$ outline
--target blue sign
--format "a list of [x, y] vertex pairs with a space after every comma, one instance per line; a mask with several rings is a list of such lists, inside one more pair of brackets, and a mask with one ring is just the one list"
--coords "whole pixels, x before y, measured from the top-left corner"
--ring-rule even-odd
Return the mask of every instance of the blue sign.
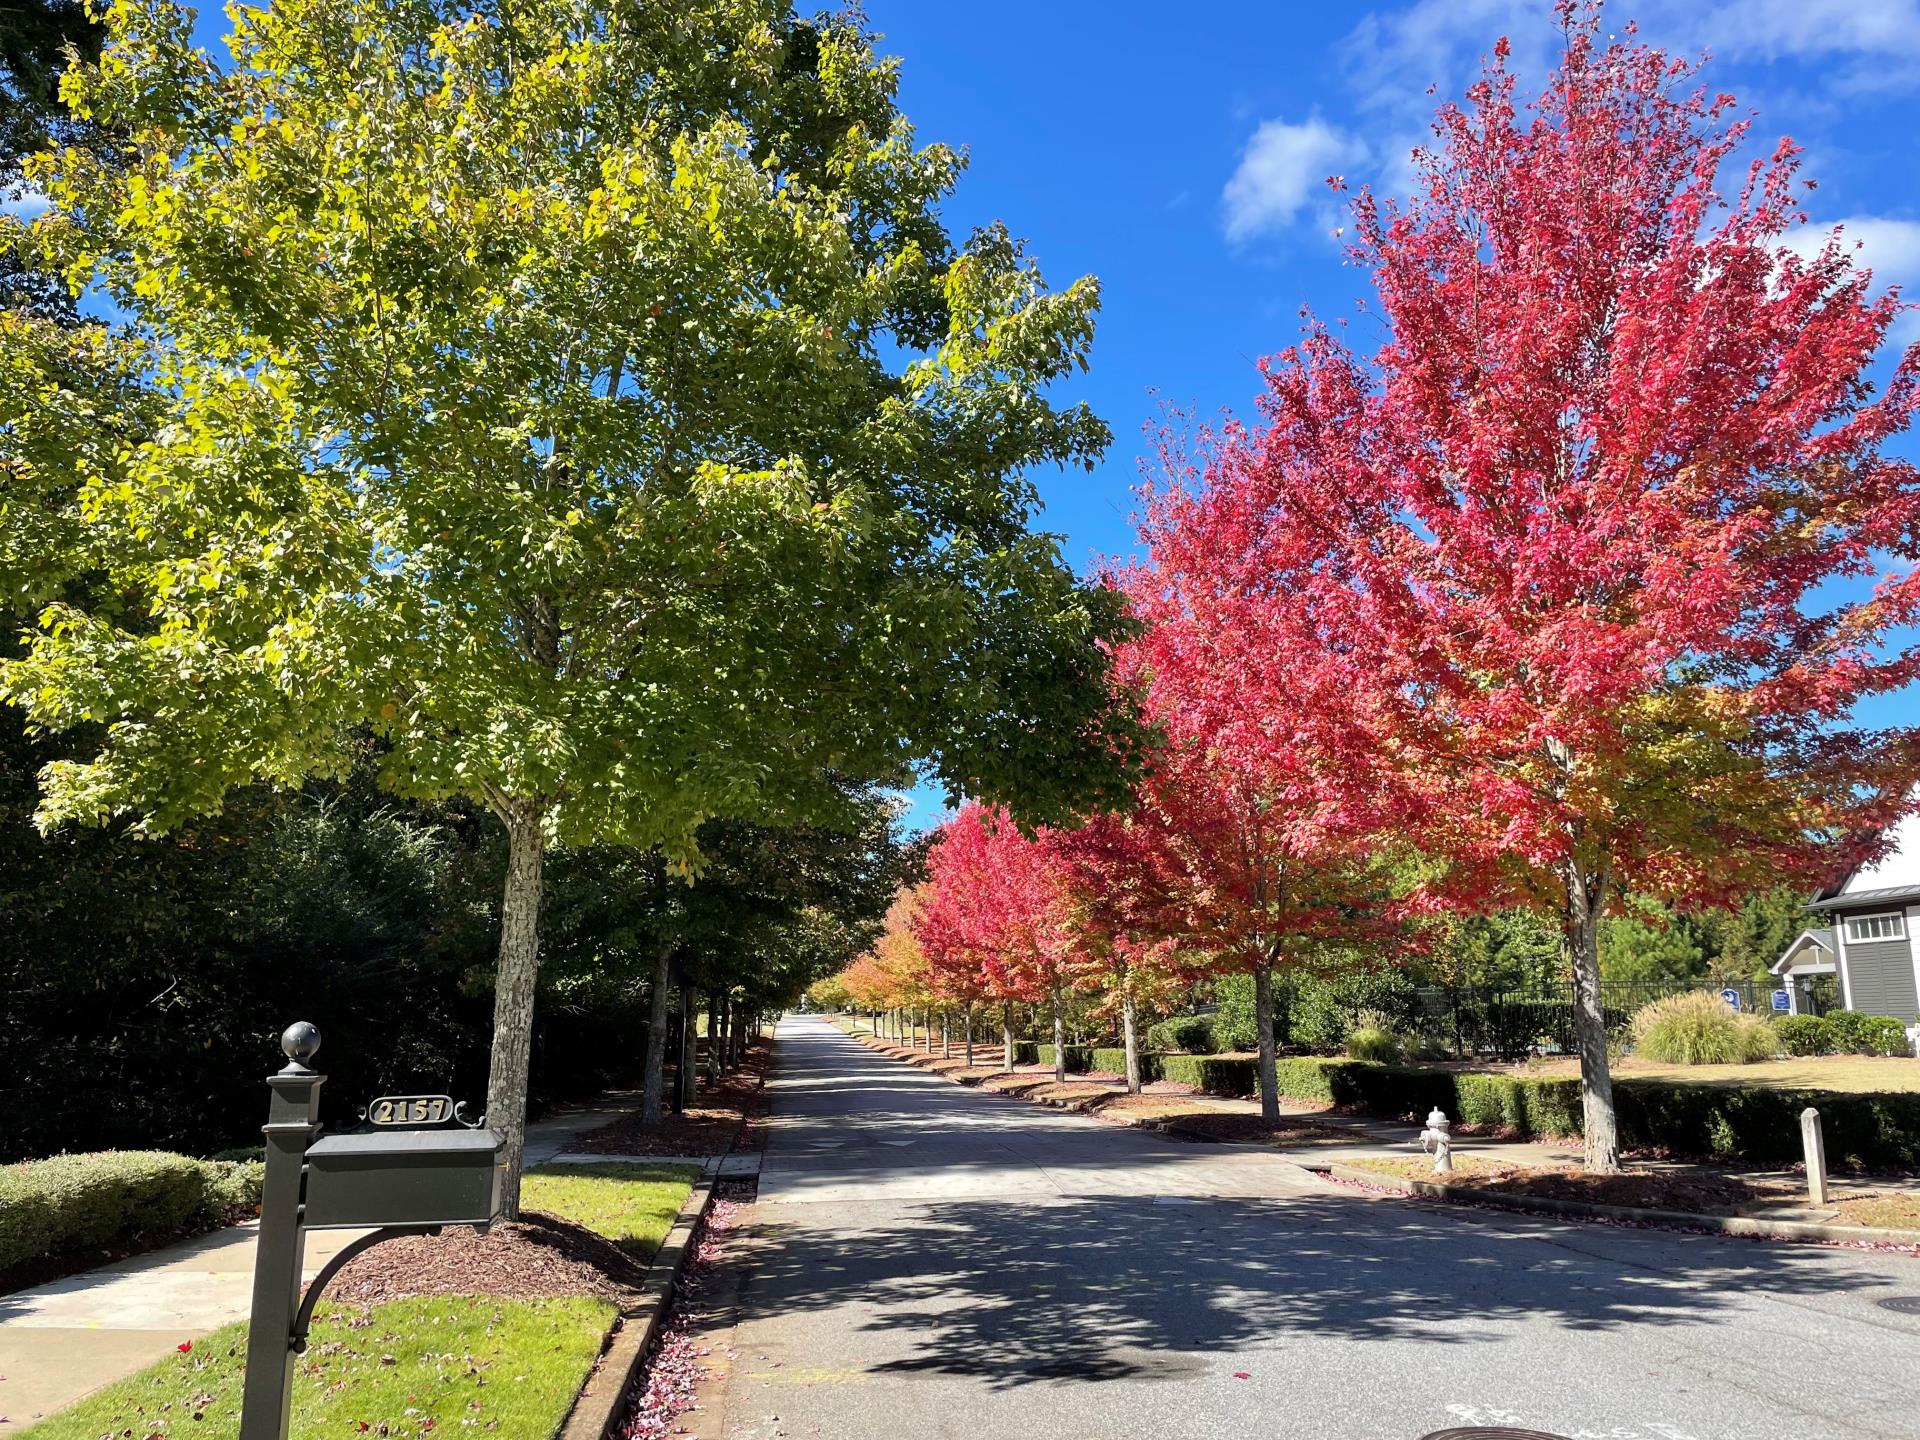
[[1786, 989], [1776, 989], [1771, 992], [1771, 1007], [1773, 1011], [1785, 1013], [1791, 1009], [1789, 994]]
[[1719, 993], [1724, 1002], [1728, 1004], [1730, 1008], [1737, 1012], [1741, 1009], [1741, 996], [1740, 991], [1731, 987], [1721, 989]]

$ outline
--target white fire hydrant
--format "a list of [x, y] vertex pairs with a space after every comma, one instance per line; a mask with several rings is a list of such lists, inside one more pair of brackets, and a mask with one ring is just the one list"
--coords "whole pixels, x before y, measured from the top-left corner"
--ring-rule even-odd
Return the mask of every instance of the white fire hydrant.
[[1420, 1133], [1420, 1140], [1423, 1151], [1432, 1154], [1434, 1159], [1433, 1171], [1437, 1174], [1451, 1173], [1452, 1169], [1450, 1122], [1445, 1113], [1437, 1107], [1430, 1112], [1427, 1121], [1427, 1128]]

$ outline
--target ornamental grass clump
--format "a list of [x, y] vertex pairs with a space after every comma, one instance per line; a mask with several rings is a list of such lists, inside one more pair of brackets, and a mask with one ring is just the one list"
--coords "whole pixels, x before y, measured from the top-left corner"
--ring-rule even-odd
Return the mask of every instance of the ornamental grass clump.
[[1391, 1032], [1376, 1025], [1367, 1025], [1352, 1031], [1346, 1041], [1346, 1052], [1350, 1058], [1360, 1061], [1388, 1064], [1400, 1062], [1404, 1055], [1403, 1043]]
[[1657, 1000], [1636, 1011], [1630, 1023], [1637, 1053], [1643, 1058], [1665, 1063], [1684, 1065], [1751, 1063], [1775, 1058], [1779, 1048], [1778, 1036], [1764, 1020], [1734, 1011], [1717, 996], [1706, 992], [1688, 992]]

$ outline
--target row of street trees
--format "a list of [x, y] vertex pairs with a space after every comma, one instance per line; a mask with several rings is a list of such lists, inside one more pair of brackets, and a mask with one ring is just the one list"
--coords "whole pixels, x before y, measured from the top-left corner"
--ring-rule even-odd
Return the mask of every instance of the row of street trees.
[[1573, 985], [1589, 1168], [1617, 1169], [1618, 1149], [1599, 983], [1601, 917], [1622, 904], [1727, 905], [1783, 882], [1812, 888], [1870, 854], [1920, 777], [1920, 724], [1854, 724], [1853, 706], [1920, 677], [1920, 568], [1920, 476], [1887, 447], [1913, 420], [1920, 350], [1882, 357], [1901, 302], [1873, 285], [1839, 232], [1811, 255], [1788, 248], [1805, 191], [1789, 141], [1752, 161], [1729, 195], [1719, 173], [1751, 139], [1730, 98], [1700, 90], [1693, 66], [1635, 41], [1602, 42], [1597, 7], [1567, 2], [1564, 58], [1535, 102], [1519, 105], [1503, 41], [1462, 105], [1441, 108], [1408, 200], [1355, 199], [1353, 259], [1373, 275], [1382, 346], [1366, 358], [1324, 322], [1267, 362], [1258, 423], [1163, 437], [1163, 474], [1144, 492], [1143, 561], [1106, 577], [1137, 626], [1114, 646], [1116, 696], [1138, 705], [1160, 736], [1126, 808], [1076, 828], [1025, 828], [989, 805], [966, 808], [939, 833], [913, 930], [933, 990], [956, 1002], [1051, 999], [1076, 983], [1102, 987], [1127, 1016], [1138, 985], [1199, 973], [1252, 975], [1264, 1113], [1274, 1119], [1273, 973], [1422, 944], [1429, 917], [1524, 907], [1554, 924]]
[[896, 74], [854, 16], [800, 21], [782, 0], [714, 0], [696, 12], [575, 0], [515, 4], [301, 0], [233, 10], [227, 61], [194, 47], [191, 13], [169, 0], [117, 0], [59, 92], [84, 144], [54, 126], [24, 172], [46, 208], [3, 238], [95, 320], [12, 309], [0, 317], [1, 599], [15, 622], [0, 681], [38, 743], [66, 738], [40, 773], [39, 825], [109, 825], [154, 835], [194, 825], [246, 786], [338, 777], [364, 752], [380, 789], [409, 803], [464, 805], [497, 825], [503, 849], [487, 1111], [506, 1136], [516, 1206], [544, 904], [555, 851], [626, 847], [605, 875], [610, 910], [713, 868], [712, 822], [845, 835], [862, 831], [862, 795], [922, 762], [947, 785], [1051, 820], [1123, 795], [1137, 727], [1111, 700], [1104, 646], [1119, 636], [1119, 599], [1073, 577], [1050, 538], [1031, 533], [1031, 466], [1091, 464], [1108, 432], [1084, 407], [1049, 403], [1047, 387], [1085, 365], [1099, 294], [1091, 277], [1054, 292], [1002, 227], [951, 238], [937, 213], [963, 166], [946, 146], [920, 144], [895, 103]]

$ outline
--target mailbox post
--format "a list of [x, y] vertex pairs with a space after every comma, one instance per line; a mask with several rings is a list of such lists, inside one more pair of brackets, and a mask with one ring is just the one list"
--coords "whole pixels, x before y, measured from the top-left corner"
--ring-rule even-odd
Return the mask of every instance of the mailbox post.
[[[379, 1242], [405, 1234], [437, 1233], [446, 1224], [468, 1224], [485, 1231], [498, 1216], [504, 1165], [501, 1136], [460, 1119], [459, 1108], [446, 1096], [385, 1097], [370, 1104], [362, 1131], [319, 1138], [318, 1093], [325, 1078], [307, 1065], [321, 1043], [316, 1027], [299, 1021], [281, 1037], [289, 1063], [267, 1081], [273, 1092], [265, 1131], [266, 1155], [239, 1440], [287, 1440], [294, 1355], [304, 1351], [312, 1312], [328, 1281], [352, 1258]], [[341, 1249], [301, 1293], [305, 1231], [323, 1228], [365, 1228], [369, 1231]], [[447, 1123], [451, 1128], [404, 1128]]]
[[320, 1047], [319, 1031], [308, 1022], [298, 1022], [284, 1032], [281, 1043], [289, 1064], [266, 1081], [273, 1091], [265, 1135], [265, 1164], [242, 1407], [241, 1433], [245, 1440], [282, 1440], [288, 1430], [291, 1394], [291, 1335], [299, 1304], [304, 1238], [299, 1216], [306, 1150], [318, 1128], [318, 1097], [325, 1078], [306, 1065]]

